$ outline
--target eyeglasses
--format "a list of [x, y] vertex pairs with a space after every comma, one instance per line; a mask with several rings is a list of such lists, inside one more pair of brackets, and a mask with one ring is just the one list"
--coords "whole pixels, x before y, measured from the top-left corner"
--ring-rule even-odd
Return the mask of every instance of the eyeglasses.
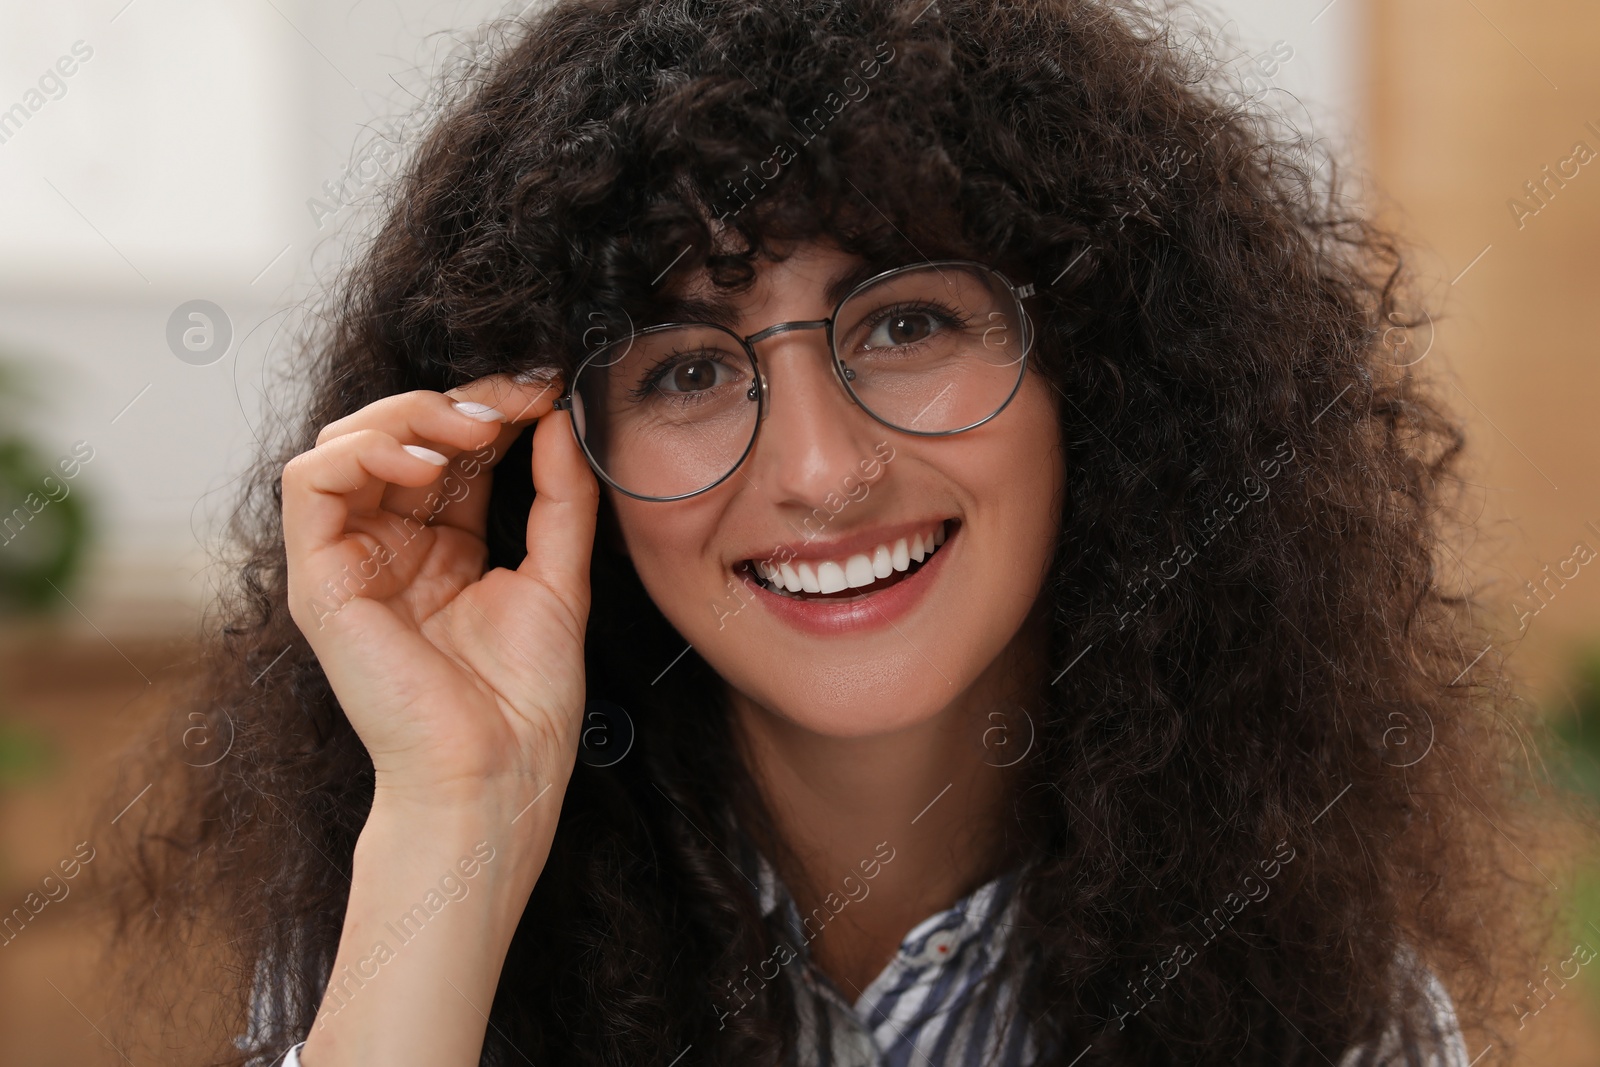
[[1033, 284], [1018, 287], [993, 268], [969, 260], [942, 260], [908, 265], [870, 277], [845, 296], [827, 319], [779, 322], [744, 338], [715, 323], [670, 322], [637, 330], [594, 351], [578, 366], [568, 390], [554, 405], [571, 413], [574, 434], [596, 473], [622, 493], [642, 500], [671, 501], [702, 494], [731, 476], [751, 450], [770, 403], [770, 387], [753, 345], [784, 331], [825, 328], [835, 376], [851, 400], [877, 421], [902, 432], [923, 436], [948, 436], [980, 426], [1003, 410], [1022, 384], [1033, 334], [1022, 300], [1034, 294]]

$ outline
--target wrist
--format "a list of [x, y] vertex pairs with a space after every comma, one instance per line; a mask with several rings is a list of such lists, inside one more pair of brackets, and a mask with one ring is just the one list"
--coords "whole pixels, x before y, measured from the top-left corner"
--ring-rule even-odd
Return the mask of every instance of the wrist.
[[[482, 1047], [483, 1017], [476, 1007], [493, 1001], [503, 965], [545, 860], [554, 826], [553, 805], [547, 825], [529, 814], [515, 823], [494, 804], [453, 806], [379, 792], [355, 846], [348, 899], [338, 951], [308, 1045], [318, 1062], [465, 1062], [464, 1049]], [[408, 1035], [396, 1020], [410, 1023]]]
[[380, 788], [375, 791], [373, 805], [356, 844], [354, 859], [357, 869], [368, 864], [387, 870], [398, 857], [405, 857], [408, 866], [472, 868], [474, 857], [491, 882], [526, 886], [529, 890], [546, 862], [555, 830], [563, 788], [551, 783], [535, 801], [533, 794], [520, 797], [488, 791], [470, 803], [454, 803]]
[[557, 778], [517, 775], [504, 778], [476, 778], [451, 787], [435, 783], [418, 784], [379, 770], [376, 775], [372, 811], [415, 824], [446, 830], [458, 826], [469, 832], [478, 826], [489, 827], [520, 826], [545, 814], [553, 821], [571, 774]]

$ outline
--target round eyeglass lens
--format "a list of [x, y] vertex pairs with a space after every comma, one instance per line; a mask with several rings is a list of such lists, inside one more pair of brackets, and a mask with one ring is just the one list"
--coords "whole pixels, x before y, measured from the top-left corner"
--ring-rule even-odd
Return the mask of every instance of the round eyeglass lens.
[[645, 329], [596, 352], [581, 366], [574, 380], [575, 407], [582, 408], [584, 446], [606, 477], [625, 492], [648, 498], [670, 498], [698, 492], [727, 476], [743, 457], [755, 435], [759, 407], [754, 366], [738, 337], [711, 325]]
[[1010, 286], [995, 272], [973, 265], [929, 264], [897, 271], [848, 297], [834, 324], [835, 351], [850, 389], [862, 406], [886, 423], [906, 431], [928, 434], [956, 432], [987, 420], [1006, 404], [1022, 380], [1030, 338], [1027, 320]]

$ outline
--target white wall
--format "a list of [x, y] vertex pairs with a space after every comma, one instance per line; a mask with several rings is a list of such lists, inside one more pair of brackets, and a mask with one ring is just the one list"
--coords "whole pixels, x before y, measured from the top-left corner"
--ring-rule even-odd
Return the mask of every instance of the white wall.
[[[408, 114], [457, 30], [525, 6], [480, 0], [52, 0], [51, 4], [4, 0], [0, 9], [0, 355], [25, 361], [36, 374], [38, 398], [22, 417], [52, 460], [84, 439], [95, 453], [77, 480], [101, 505], [101, 536], [92, 572], [73, 595], [74, 607], [107, 634], [169, 626], [192, 627], [211, 592], [207, 548], [271, 411], [262, 388], [297, 303], [343, 254], [335, 235], [354, 211], [319, 220], [307, 201], [329, 202], [322, 183], [338, 181], [379, 129]], [[1204, 6], [1209, 22], [1237, 36], [1236, 70], [1281, 42], [1294, 54], [1272, 71], [1265, 99], [1326, 135], [1360, 158], [1361, 0], [1229, 0]], [[174, 308], [200, 298], [224, 310], [235, 335], [226, 356], [205, 366], [181, 360], [169, 349], [165, 331]], [[5, 126], [4, 111], [19, 103], [27, 117]]]

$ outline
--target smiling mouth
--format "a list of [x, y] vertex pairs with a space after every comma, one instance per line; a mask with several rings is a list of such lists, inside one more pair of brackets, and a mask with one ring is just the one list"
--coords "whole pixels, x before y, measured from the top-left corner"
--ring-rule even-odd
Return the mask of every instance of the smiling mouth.
[[768, 561], [749, 559], [739, 565], [738, 572], [767, 592], [795, 600], [845, 600], [874, 594], [895, 585], [913, 575], [959, 531], [960, 520], [946, 518], [931, 532], [880, 544], [871, 552], [855, 554], [839, 560], [796, 560], [780, 565]]

